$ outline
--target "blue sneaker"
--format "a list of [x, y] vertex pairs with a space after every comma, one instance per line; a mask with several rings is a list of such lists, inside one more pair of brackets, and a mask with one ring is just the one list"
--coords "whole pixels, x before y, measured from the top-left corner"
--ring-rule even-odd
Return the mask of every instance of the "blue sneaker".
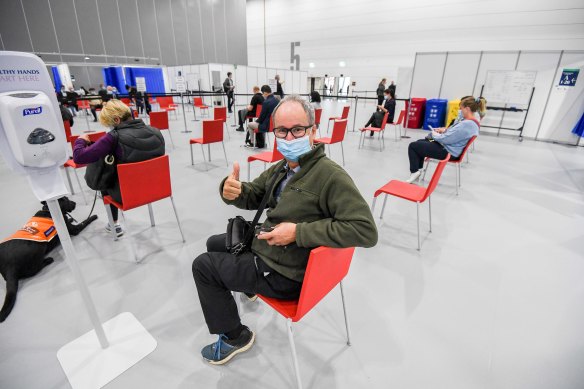
[[211, 364], [216, 365], [221, 365], [226, 363], [232, 359], [236, 355], [249, 350], [252, 346], [255, 340], [255, 333], [245, 326], [237, 339], [230, 340], [223, 334], [219, 335], [217, 342], [205, 346], [201, 351], [201, 353], [204, 359]]

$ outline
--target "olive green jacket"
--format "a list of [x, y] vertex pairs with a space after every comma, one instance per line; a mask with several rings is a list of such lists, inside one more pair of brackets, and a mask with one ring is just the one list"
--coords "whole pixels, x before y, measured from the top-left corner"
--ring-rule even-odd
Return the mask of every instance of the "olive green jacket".
[[[300, 169], [288, 182], [280, 195], [280, 201], [276, 202], [274, 194], [278, 185], [286, 176], [285, 169], [286, 161], [281, 161], [268, 169], [252, 182], [242, 182], [242, 192], [238, 198], [232, 201], [222, 198], [225, 203], [234, 205], [239, 208], [253, 210], [258, 208], [274, 174], [279, 171], [277, 181], [268, 201], [267, 218], [261, 226], [269, 227], [284, 222], [296, 223], [296, 241], [286, 246], [270, 246], [265, 240], [253, 239], [252, 251], [262, 259], [268, 266], [286, 277], [302, 283], [311, 249], [321, 246], [340, 248], [357, 246], [364, 247], [372, 247], [377, 243], [378, 235], [371, 211], [350, 177], [341, 167], [326, 157], [322, 143], [299, 159]], [[224, 179], [220, 185], [220, 194], [222, 194]]]

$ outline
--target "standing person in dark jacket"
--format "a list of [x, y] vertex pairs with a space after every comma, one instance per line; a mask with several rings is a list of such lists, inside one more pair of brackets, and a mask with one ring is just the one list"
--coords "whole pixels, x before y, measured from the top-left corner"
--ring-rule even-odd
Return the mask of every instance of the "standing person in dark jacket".
[[388, 86], [388, 90], [389, 88], [393, 93], [394, 98], [396, 95], [396, 86], [394, 82], [395, 81], [391, 81], [390, 85]]
[[[255, 116], [257, 111], [257, 106], [263, 104], [264, 98], [258, 86], [253, 86], [253, 92], [254, 94], [251, 100], [249, 105], [245, 108], [238, 111], [239, 127], [235, 130], [244, 132], [243, 123], [245, 120], [246, 116]], [[249, 135], [249, 131], [246, 139], [246, 143], [248, 143]]]
[[277, 84], [277, 90], [275, 94], [280, 97], [281, 100], [284, 96], [282, 85], [285, 82], [280, 82], [280, 77], [279, 75], [275, 75], [275, 79]]
[[66, 93], [67, 103], [71, 112], [73, 116], [76, 116], [76, 114], [78, 110], [78, 105], [77, 100], [79, 96], [75, 91], [73, 87], [70, 87], [68, 92]]
[[378, 234], [370, 209], [349, 175], [337, 164], [325, 156], [323, 144], [315, 146], [313, 142], [316, 134], [314, 110], [307, 101], [296, 95], [290, 95], [281, 102], [273, 113], [277, 144], [285, 159], [271, 167], [252, 182], [239, 182], [239, 163], [234, 163], [233, 172], [221, 182], [219, 192], [224, 203], [252, 211], [258, 208], [264, 195], [269, 190], [266, 216], [259, 233], [253, 240], [250, 251], [237, 256], [227, 252], [225, 234], [211, 236], [207, 242], [207, 252], [198, 256], [193, 263], [192, 270], [204, 316], [210, 333], [219, 335], [217, 342], [207, 345], [201, 352], [204, 359], [215, 365], [224, 364], [236, 355], [250, 349], [255, 341], [255, 333], [241, 323], [231, 291], [244, 292], [251, 300], [258, 294], [269, 297], [292, 300], [299, 297], [310, 253], [313, 248], [324, 246], [340, 248], [349, 247], [373, 247], [377, 242]]
[[[98, 120], [101, 124], [109, 128], [114, 127], [111, 131], [92, 145], [87, 134], [80, 136], [75, 142], [73, 152], [74, 162], [80, 164], [88, 164], [93, 163], [108, 155], [113, 154], [118, 164], [144, 161], [165, 155], [165, 142], [160, 130], [146, 125], [141, 119], [133, 119], [129, 107], [119, 100], [114, 99], [104, 104]], [[101, 193], [105, 195], [111, 195], [116, 202], [122, 202], [119, 183], [116, 179], [114, 186]], [[109, 204], [113, 218], [115, 231], [119, 237], [124, 232], [118, 222], [118, 209]], [[112, 227], [108, 222], [106, 230], [111, 231]]]
[[386, 83], [386, 79], [384, 77], [379, 84], [377, 89], [376, 92], [378, 100], [378, 104], [376, 105], [382, 105], [384, 97], [384, 92], [386, 88], [385, 87]]
[[228, 112], [232, 114], [232, 107], [234, 103], [234, 86], [232, 78], [232, 73], [228, 71], [227, 76], [223, 84], [223, 87], [224, 91], [227, 95], [228, 103], [227, 101], [228, 108]]
[[[257, 148], [265, 148], [265, 134], [269, 131], [272, 112], [278, 104], [278, 100], [273, 96], [271, 88], [267, 85], [263, 85], [261, 89], [264, 98], [264, 102], [262, 104], [262, 111], [257, 121], [248, 124], [248, 130], [250, 139], [246, 139], [245, 147], [253, 148], [253, 144], [251, 142], [252, 137], [255, 135]], [[254, 132], [258, 129], [258, 133]]]
[[[394, 119], [395, 111], [396, 104], [395, 97], [392, 91], [389, 88], [384, 91], [385, 98], [384, 96], [385, 101], [383, 105], [378, 105], [377, 111], [372, 114], [369, 120], [364, 127], [368, 127], [372, 125], [373, 127], [380, 128], [385, 113], [388, 113], [388, 118], [387, 123], [393, 123]], [[369, 136], [373, 136], [374, 132], [372, 130]]]

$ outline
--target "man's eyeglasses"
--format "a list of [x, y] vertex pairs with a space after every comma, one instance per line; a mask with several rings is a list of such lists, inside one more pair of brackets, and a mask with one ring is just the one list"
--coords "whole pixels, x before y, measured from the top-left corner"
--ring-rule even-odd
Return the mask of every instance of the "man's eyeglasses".
[[276, 137], [282, 139], [286, 138], [288, 133], [291, 133], [294, 138], [300, 138], [304, 136], [305, 136], [307, 130], [313, 127], [313, 125], [310, 125], [306, 126], [298, 126], [291, 128], [290, 129], [281, 127], [277, 128], [274, 129], [274, 133]]

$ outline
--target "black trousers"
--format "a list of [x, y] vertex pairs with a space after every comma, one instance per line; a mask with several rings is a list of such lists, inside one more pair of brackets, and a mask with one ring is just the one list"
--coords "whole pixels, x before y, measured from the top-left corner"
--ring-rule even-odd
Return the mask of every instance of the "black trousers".
[[243, 109], [238, 111], [239, 126], [243, 128], [243, 124], [248, 113], [247, 107]]
[[430, 141], [424, 138], [416, 141], [409, 144], [408, 149], [408, 155], [410, 163], [410, 172], [413, 173], [423, 168], [424, 160], [427, 157], [435, 159], [444, 159], [449, 152], [437, 141]]
[[241, 323], [234, 298], [230, 291], [242, 292], [250, 294], [259, 294], [269, 297], [292, 300], [299, 297], [302, 284], [285, 277], [268, 267], [261, 259], [250, 252], [243, 254], [238, 257], [227, 252], [225, 245], [225, 234], [210, 236], [207, 242], [207, 252], [198, 256], [192, 264], [192, 270], [205, 320], [211, 334], [222, 334], [238, 328]]
[[381, 105], [383, 104], [384, 96], [385, 95], [382, 95], [378, 96], [380, 95], [377, 96], [378, 100], [378, 104], [376, 105]]

